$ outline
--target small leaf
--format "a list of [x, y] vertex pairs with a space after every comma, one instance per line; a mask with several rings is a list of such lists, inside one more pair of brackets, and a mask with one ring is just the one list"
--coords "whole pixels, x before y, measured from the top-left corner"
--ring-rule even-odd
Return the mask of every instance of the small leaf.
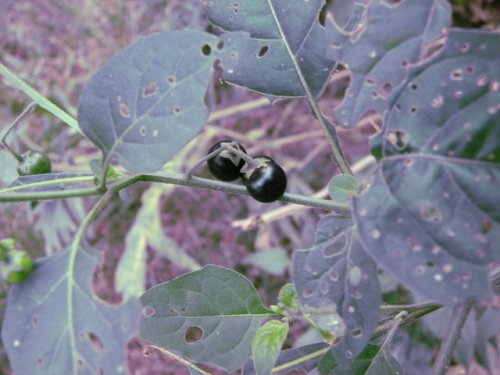
[[36, 262], [35, 269], [27, 280], [22, 283], [14, 285], [9, 289], [6, 312], [2, 327], [2, 337], [3, 345], [7, 352], [12, 371], [17, 374], [49, 374], [112, 373], [124, 372], [126, 364], [125, 350], [127, 343], [136, 333], [136, 328], [140, 310], [137, 299], [121, 305], [110, 305], [102, 301], [95, 296], [92, 289], [91, 280], [94, 269], [101, 260], [101, 254], [87, 246], [79, 248], [73, 267], [79, 271], [73, 273], [70, 264], [70, 250], [65, 250]]
[[282, 321], [273, 320], [266, 323], [258, 329], [252, 341], [252, 353], [255, 370], [257, 375], [269, 375], [278, 357], [284, 342], [287, 336], [289, 327], [288, 323], [280, 322]]
[[192, 138], [202, 129], [208, 115], [204, 99], [216, 54], [211, 52], [215, 49], [216, 37], [203, 32], [188, 30], [166, 32], [150, 35], [138, 41], [109, 60], [93, 77], [81, 94], [78, 112], [78, 120], [83, 133], [102, 150], [106, 158], [117, 158], [123, 167], [132, 172], [156, 172], [169, 160]]
[[362, 117], [374, 112], [382, 113], [388, 106], [387, 100], [400, 85], [406, 81], [406, 72], [409, 66], [422, 60], [427, 48], [438, 39], [450, 24], [451, 9], [447, 0], [395, 1], [377, 0], [365, 5], [356, 4], [352, 12], [365, 11], [357, 28], [350, 32], [345, 32], [329, 17], [326, 24], [327, 52], [328, 57], [348, 67], [351, 73], [351, 81], [341, 106], [334, 112], [341, 125], [348, 127], [355, 127]]
[[373, 182], [365, 194], [354, 198], [354, 215], [365, 250], [407, 287], [441, 304], [451, 305], [470, 299], [480, 299], [491, 293], [488, 281], [488, 263], [500, 259], [500, 194], [500, 129], [497, 123], [500, 95], [500, 70], [496, 63], [500, 58], [500, 40], [496, 34], [481, 31], [457, 30], [450, 30], [444, 50], [425, 64], [420, 64], [409, 71], [409, 82], [395, 99], [387, 115], [385, 130], [379, 134], [383, 157]]
[[294, 284], [290, 283], [287, 283], [280, 289], [278, 297], [278, 301], [284, 305], [285, 306], [292, 309], [293, 310], [298, 310], [299, 306], [299, 302], [296, 290]]
[[334, 336], [336, 343], [333, 350], [340, 363], [348, 361], [361, 352], [370, 339], [378, 323], [379, 317], [378, 309], [381, 302], [380, 287], [377, 277], [376, 266], [363, 250], [357, 238], [357, 234], [350, 219], [344, 219], [329, 215], [320, 221], [316, 235], [316, 244], [309, 250], [295, 252], [293, 264], [293, 274], [298, 296], [302, 306], [302, 310], [310, 313], [317, 324], [326, 324], [322, 328], [328, 328], [328, 324], [337, 322], [337, 326], [331, 326], [338, 331]]
[[242, 262], [244, 264], [250, 264], [256, 267], [260, 268], [266, 272], [276, 275], [283, 275], [286, 270], [290, 265], [290, 261], [285, 250], [281, 248], [272, 249], [261, 251], [250, 255], [244, 258]]
[[157, 285], [147, 291], [141, 298], [143, 310], [141, 337], [145, 340], [168, 350], [178, 351], [193, 361], [212, 363], [232, 372], [242, 365], [251, 354], [251, 342], [262, 321], [274, 315], [264, 308], [254, 287], [244, 276], [226, 268], [215, 266], [206, 266], [200, 270], [186, 274], [166, 283]]
[[235, 2], [231, 0], [214, 0], [209, 2], [208, 15], [211, 22], [227, 31], [246, 31], [250, 37], [235, 36], [232, 32], [224, 36], [225, 42], [235, 48], [233, 55], [223, 61], [224, 68], [223, 77], [226, 81], [266, 94], [277, 96], [305, 96], [306, 92], [295, 67], [300, 68], [304, 77], [314, 96], [318, 95], [326, 82], [335, 63], [325, 58], [325, 31], [318, 21], [318, 15], [324, 0], [296, 1], [259, 0]]
[[329, 194], [331, 198], [337, 202], [343, 203], [347, 205], [352, 197], [357, 194], [360, 187], [360, 181], [355, 177], [350, 175], [344, 174], [340, 174], [334, 176], [330, 181], [328, 187]]

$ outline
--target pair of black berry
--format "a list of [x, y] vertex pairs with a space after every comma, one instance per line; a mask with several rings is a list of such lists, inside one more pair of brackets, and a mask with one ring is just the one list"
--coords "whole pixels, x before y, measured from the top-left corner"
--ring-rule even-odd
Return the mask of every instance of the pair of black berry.
[[[241, 177], [248, 192], [255, 200], [266, 203], [275, 201], [282, 197], [287, 187], [287, 178], [285, 172], [275, 161], [268, 157], [263, 155], [251, 158], [251, 161], [245, 161], [243, 157], [227, 149], [223, 149], [216, 155], [208, 159], [207, 164], [212, 175], [218, 179], [224, 181], [234, 181]], [[229, 140], [224, 140], [213, 145], [209, 151], [209, 154], [213, 153], [220, 149], [225, 145], [233, 145], [233, 147], [246, 155], [246, 150], [241, 145]]]

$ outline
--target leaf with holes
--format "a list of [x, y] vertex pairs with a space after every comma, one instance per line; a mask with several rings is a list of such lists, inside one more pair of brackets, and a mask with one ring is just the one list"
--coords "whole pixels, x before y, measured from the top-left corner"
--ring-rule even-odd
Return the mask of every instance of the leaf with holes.
[[442, 53], [431, 61], [412, 70], [409, 83], [395, 100], [388, 114], [386, 127], [373, 144], [381, 158], [375, 180], [365, 194], [354, 199], [354, 213], [364, 247], [376, 260], [409, 288], [443, 304], [453, 304], [468, 299], [482, 298], [490, 293], [488, 278], [488, 263], [500, 258], [500, 158], [500, 127], [497, 120], [500, 107], [500, 41], [497, 35], [478, 31], [451, 30]]
[[125, 372], [126, 364], [125, 350], [128, 341], [136, 334], [140, 311], [138, 300], [132, 300], [122, 305], [109, 305], [94, 295], [91, 283], [92, 273], [101, 260], [101, 256], [96, 250], [84, 246], [79, 249], [72, 268], [69, 249], [36, 262], [36, 268], [27, 280], [10, 288], [2, 331], [3, 345], [7, 352], [12, 369], [17, 374], [109, 374]]
[[96, 73], [83, 91], [79, 101], [78, 120], [82, 131], [91, 141], [101, 149], [107, 159], [117, 158], [123, 167], [132, 172], [156, 172], [169, 160], [191, 139], [201, 130], [208, 116], [208, 112], [204, 102], [204, 97], [211, 74], [215, 56], [216, 37], [203, 32], [184, 30], [159, 33], [145, 37], [113, 57]]
[[180, 352], [192, 361], [212, 363], [232, 372], [242, 365], [249, 357], [251, 350], [251, 342], [257, 330], [265, 319], [272, 317], [273, 313], [264, 308], [254, 287], [244, 276], [226, 268], [210, 265], [149, 289], [141, 298], [143, 309], [141, 336], [144, 340], [169, 350]]
[[224, 61], [223, 78], [229, 82], [259, 92], [275, 96], [295, 97], [306, 96], [306, 91], [298, 73], [299, 69], [314, 97], [319, 94], [326, 82], [335, 63], [325, 58], [325, 31], [318, 21], [319, 13], [324, 0], [297, 1], [281, 0], [257, 0], [253, 1], [213, 0], [208, 3], [208, 15], [211, 22], [227, 31], [246, 31], [250, 37], [237, 39], [230, 33], [223, 37], [231, 45], [238, 45], [231, 58]]
[[387, 99], [393, 91], [405, 82], [408, 68], [412, 64], [419, 62], [432, 52], [444, 29], [449, 28], [451, 11], [447, 0], [402, 1], [398, 0], [375, 0], [366, 5], [359, 5], [354, 10], [364, 9], [363, 20], [353, 32], [344, 32], [331, 18], [327, 18], [326, 29], [328, 48], [326, 56], [350, 68], [351, 81], [341, 106], [335, 111], [337, 120], [345, 127], [355, 127], [364, 116], [377, 112], [382, 113], [387, 109]]
[[321, 219], [316, 236], [316, 242], [312, 249], [295, 252], [293, 264], [293, 275], [302, 310], [312, 312], [323, 309], [326, 303], [334, 306], [341, 322], [331, 328], [337, 329], [336, 338], [339, 342], [332, 348], [338, 359], [339, 363], [347, 362], [361, 352], [370, 339], [379, 319], [379, 307], [381, 303], [380, 288], [376, 273], [376, 267], [374, 263], [363, 250], [357, 238], [357, 234], [350, 219], [343, 219], [331, 215]]

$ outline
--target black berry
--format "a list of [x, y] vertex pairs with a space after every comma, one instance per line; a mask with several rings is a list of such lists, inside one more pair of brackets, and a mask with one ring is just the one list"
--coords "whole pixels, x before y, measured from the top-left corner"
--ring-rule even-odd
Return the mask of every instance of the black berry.
[[[229, 181], [233, 181], [237, 179], [241, 176], [241, 170], [245, 163], [245, 161], [239, 156], [227, 150], [222, 150], [221, 152], [207, 161], [208, 167], [213, 176], [220, 180], [228, 182]], [[233, 141], [225, 140], [217, 143], [212, 146], [209, 151], [209, 154], [221, 148], [223, 144], [228, 144]], [[246, 154], [246, 150], [241, 145], [237, 144], [235, 147]]]
[[287, 178], [283, 169], [272, 159], [266, 156], [259, 156], [254, 159], [256, 164], [245, 173], [243, 177], [243, 180], [249, 194], [258, 201], [266, 203], [272, 202], [278, 200], [285, 192], [287, 185]]

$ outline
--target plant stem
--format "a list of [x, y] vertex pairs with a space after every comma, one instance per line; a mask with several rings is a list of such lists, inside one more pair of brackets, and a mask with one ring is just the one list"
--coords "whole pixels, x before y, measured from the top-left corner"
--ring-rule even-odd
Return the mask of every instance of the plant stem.
[[182, 357], [176, 354], [158, 346], [154, 345], [150, 345], [150, 347], [155, 349], [159, 351], [163, 354], [174, 360], [175, 360], [196, 371], [204, 375], [213, 375], [208, 372], [205, 371], [189, 361]]
[[448, 327], [446, 338], [435, 362], [433, 370], [433, 375], [443, 375], [449, 362], [453, 352], [453, 350], [460, 337], [462, 329], [465, 323], [474, 303], [472, 300], [463, 304], [454, 306], [450, 323]]
[[[181, 175], [177, 174], [139, 174], [117, 180], [110, 188], [116, 192], [140, 181], [144, 181], [155, 182], [213, 190], [242, 195], [249, 195], [245, 187], [241, 185], [234, 184], [192, 176], [188, 179]], [[0, 191], [0, 202], [30, 201], [39, 200], [56, 199], [97, 195], [101, 195], [105, 193], [98, 187], [55, 191], [39, 192], [16, 192], [14, 191], [30, 188], [29, 184], [7, 189], [7, 192]], [[279, 200], [285, 202], [294, 203], [336, 212], [341, 215], [350, 215], [350, 209], [347, 207], [330, 200], [294, 194], [286, 193]], [[57, 180], [53, 180], [54, 185], [61, 182]]]
[[[78, 228], [78, 229], [71, 244], [68, 263], [67, 287], [66, 300], [66, 306], [68, 325], [71, 329], [69, 331], [70, 338], [69, 341], [70, 348], [73, 353], [76, 351], [77, 341], [74, 330], [73, 297], [73, 286], [75, 275], [74, 275], [76, 259], [83, 237], [87, 228], [107, 204], [114, 194], [114, 191], [111, 190], [104, 194], [86, 216]], [[78, 373], [77, 362], [74, 360], [73, 373]], [[78, 357], [73, 354], [73, 358]]]
[[307, 81], [305, 78], [301, 69], [290, 46], [275, 12], [274, 6], [270, 0], [268, 0], [268, 5], [271, 11], [276, 24], [292, 63], [298, 75], [314, 114], [319, 121], [327, 136], [332, 149], [334, 158], [337, 164], [343, 173], [352, 175], [352, 172], [343, 153], [339, 140], [334, 127], [327, 121], [321, 112], [315, 97], [311, 90]]
[[37, 104], [35, 102], [31, 102], [21, 113], [8, 127], [2, 137], [1, 141], [2, 143], [7, 149], [17, 160], [17, 161], [21, 161], [22, 159], [20, 155], [12, 149], [10, 147], [7, 143], [6, 140], [7, 137], [11, 131], [32, 109]]

